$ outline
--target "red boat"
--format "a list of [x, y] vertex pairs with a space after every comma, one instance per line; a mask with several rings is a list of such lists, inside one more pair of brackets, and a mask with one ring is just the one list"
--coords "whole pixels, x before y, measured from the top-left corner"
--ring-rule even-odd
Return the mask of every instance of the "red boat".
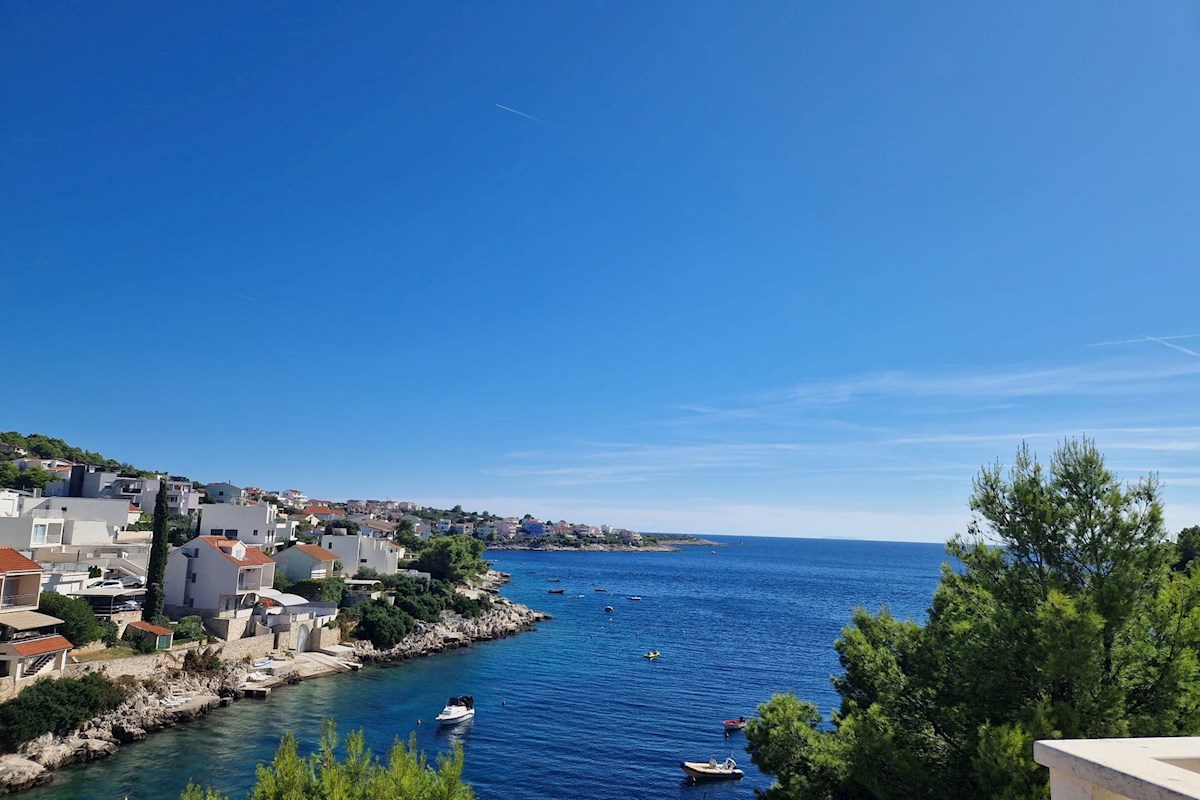
[[731, 719], [723, 721], [723, 725], [726, 732], [739, 731], [743, 730], [748, 721], [743, 716], [736, 719]]

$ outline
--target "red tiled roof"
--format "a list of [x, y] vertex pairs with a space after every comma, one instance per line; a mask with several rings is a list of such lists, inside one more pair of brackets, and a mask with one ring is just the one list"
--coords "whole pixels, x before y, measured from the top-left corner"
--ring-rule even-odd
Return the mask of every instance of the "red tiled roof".
[[258, 548], [250, 547], [245, 547], [245, 557], [240, 560], [234, 557], [230, 551], [239, 543], [237, 539], [227, 539], [221, 536], [204, 535], [197, 538], [220, 551], [227, 559], [240, 566], [258, 566], [275, 563], [270, 558], [261, 552]]
[[169, 635], [173, 634], [172, 630], [143, 621], [139, 621], [129, 622], [129, 627], [156, 635], [156, 636]]
[[332, 514], [332, 510], [328, 506], [309, 505], [302, 510], [307, 514], [319, 515], [320, 514]]
[[42, 570], [40, 565], [21, 554], [12, 547], [0, 547], [0, 573], [38, 571]]
[[132, 512], [139, 512], [140, 514], [140, 508], [129, 502], [128, 506], [128, 510]]
[[297, 550], [305, 554], [318, 561], [337, 561], [337, 555], [331, 551], [314, 545], [306, 544], [298, 544], [289, 549]]
[[13, 648], [17, 654], [23, 657], [37, 656], [58, 651], [73, 649], [73, 645], [61, 634], [30, 642], [13, 644]]

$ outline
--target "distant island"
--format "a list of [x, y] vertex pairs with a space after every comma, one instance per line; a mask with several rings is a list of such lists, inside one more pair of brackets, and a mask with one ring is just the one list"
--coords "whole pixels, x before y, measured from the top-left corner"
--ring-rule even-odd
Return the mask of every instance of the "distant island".
[[708, 546], [714, 548], [725, 544], [686, 534], [641, 534], [636, 541], [625, 541], [614, 536], [605, 541], [583, 540], [578, 538], [550, 535], [534, 538], [521, 538], [498, 542], [494, 541], [486, 545], [489, 550], [612, 552], [671, 552], [685, 546]]

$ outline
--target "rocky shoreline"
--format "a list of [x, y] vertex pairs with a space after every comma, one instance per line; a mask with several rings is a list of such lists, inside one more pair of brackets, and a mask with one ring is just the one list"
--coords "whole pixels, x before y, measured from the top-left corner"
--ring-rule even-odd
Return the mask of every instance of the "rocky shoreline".
[[[120, 707], [90, 720], [64, 736], [48, 733], [23, 745], [16, 754], [0, 755], [0, 796], [51, 782], [55, 768], [111, 756], [121, 744], [143, 739], [153, 732], [190, 721], [244, 696], [244, 687], [253, 667], [245, 662], [227, 664], [219, 675], [203, 676], [181, 673], [159, 684], [138, 683]], [[477, 619], [451, 617], [436, 623], [419, 622], [414, 632], [392, 648], [379, 651], [368, 642], [354, 642], [353, 654], [361, 663], [394, 661], [429, 655], [531, 630], [537, 622], [552, 618], [548, 615], [492, 594], [493, 606]], [[493, 592], [509, 579], [506, 574], [491, 572], [485, 577], [480, 591]], [[262, 686], [269, 687], [302, 680], [294, 671]], [[315, 677], [340, 671], [332, 670], [308, 676]]]
[[575, 546], [536, 543], [510, 542], [488, 545], [488, 550], [509, 551], [579, 552], [677, 552], [681, 547], [693, 546], [724, 547], [723, 543], [699, 539], [661, 541], [655, 544], [643, 545], [596, 543], [582, 544]]

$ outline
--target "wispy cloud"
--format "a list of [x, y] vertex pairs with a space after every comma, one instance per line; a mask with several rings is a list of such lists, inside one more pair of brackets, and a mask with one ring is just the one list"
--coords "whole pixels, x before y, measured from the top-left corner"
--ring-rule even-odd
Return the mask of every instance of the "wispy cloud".
[[549, 123], [537, 117], [517, 110], [501, 104], [497, 103], [494, 105], [500, 109], [544, 125], [549, 125]]

